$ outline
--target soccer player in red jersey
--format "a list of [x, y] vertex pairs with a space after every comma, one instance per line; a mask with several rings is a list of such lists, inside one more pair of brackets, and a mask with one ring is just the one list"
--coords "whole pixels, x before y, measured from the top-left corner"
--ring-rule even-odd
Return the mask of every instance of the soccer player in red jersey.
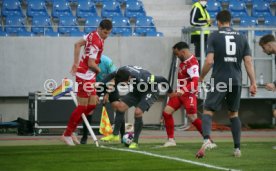
[[[197, 96], [198, 88], [199, 70], [199, 66], [197, 58], [190, 52], [188, 44], [184, 42], [179, 42], [173, 46], [173, 50], [175, 55], [177, 56], [180, 61], [178, 73], [177, 96], [171, 97], [168, 102], [163, 112], [163, 114], [168, 140], [163, 147], [176, 146], [176, 143], [174, 139], [174, 120], [172, 114], [177, 110], [183, 105], [185, 107], [187, 115], [189, 119], [199, 132], [202, 134], [202, 124], [201, 120], [197, 116]], [[217, 145], [212, 142], [212, 148]]]
[[[68, 145], [72, 146], [79, 143], [78, 139], [72, 134], [75, 130], [77, 126], [81, 121], [81, 116], [83, 112], [86, 116], [87, 115], [92, 112], [96, 105], [98, 100], [95, 89], [93, 85], [96, 81], [96, 75], [100, 72], [100, 68], [98, 66], [103, 51], [104, 41], [109, 35], [112, 29], [112, 22], [107, 19], [103, 19], [100, 23], [96, 31], [94, 31], [86, 35], [81, 39], [75, 43], [74, 50], [74, 62], [71, 71], [72, 75], [76, 75], [76, 81], [78, 84], [78, 90], [77, 95], [78, 101], [78, 105], [72, 113], [67, 125], [67, 128], [62, 136], [62, 140]], [[84, 53], [82, 56], [81, 61], [79, 61], [80, 51], [84, 45]]]

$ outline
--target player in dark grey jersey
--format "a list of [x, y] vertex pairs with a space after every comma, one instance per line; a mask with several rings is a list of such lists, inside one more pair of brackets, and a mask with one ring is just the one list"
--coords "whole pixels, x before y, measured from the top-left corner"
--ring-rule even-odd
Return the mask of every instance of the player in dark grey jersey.
[[257, 91], [254, 71], [252, 63], [251, 55], [248, 43], [245, 37], [230, 27], [231, 15], [229, 11], [224, 10], [224, 11], [219, 12], [216, 18], [218, 23], [219, 30], [212, 33], [208, 40], [208, 53], [200, 76], [199, 81], [203, 81], [205, 76], [213, 66], [213, 71], [211, 77], [213, 84], [207, 94], [207, 98], [204, 105], [204, 110], [202, 118], [202, 124], [204, 140], [203, 145], [196, 155], [199, 158], [204, 157], [206, 146], [211, 143], [210, 138], [212, 118], [214, 112], [220, 110], [222, 101], [225, 100], [228, 107], [228, 113], [231, 124], [231, 128], [234, 144], [234, 157], [241, 157], [240, 145], [241, 123], [238, 114], [240, 103], [242, 80], [241, 62], [243, 61], [250, 81], [250, 92], [253, 97]]
[[[142, 130], [143, 123], [142, 118], [143, 113], [148, 110], [154, 103], [158, 98], [159, 93], [158, 84], [163, 86], [163, 87], [167, 88], [167, 92], [170, 93], [170, 97], [171, 97], [177, 94], [173, 93], [168, 81], [164, 77], [152, 75], [149, 71], [142, 69], [141, 67], [128, 65], [129, 66], [124, 66], [120, 68], [116, 71], [108, 75], [103, 81], [105, 84], [114, 79], [115, 81], [115, 89], [112, 89], [109, 94], [111, 99], [117, 99], [117, 102], [113, 102], [112, 106], [116, 110], [121, 112], [125, 112], [129, 107], [135, 106], [136, 108], [134, 114], [135, 114], [134, 133], [134, 137], [133, 141], [128, 148], [138, 148], [138, 142], [139, 136]], [[119, 101], [118, 84], [124, 85], [130, 84], [134, 87], [126, 96], [122, 96]], [[107, 141], [112, 141], [118, 138], [118, 135], [111, 135], [100, 139]], [[115, 122], [115, 128], [121, 124], [118, 121], [117, 125]]]

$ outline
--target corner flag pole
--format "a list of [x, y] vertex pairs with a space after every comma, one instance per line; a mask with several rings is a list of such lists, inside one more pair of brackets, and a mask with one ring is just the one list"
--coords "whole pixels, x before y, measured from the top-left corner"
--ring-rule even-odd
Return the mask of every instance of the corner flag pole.
[[[97, 138], [94, 133], [84, 113], [81, 114], [83, 115], [81, 115], [84, 122], [86, 126], [87, 127], [90, 134], [97, 147], [99, 147], [99, 144]], [[75, 95], [73, 91], [70, 91], [70, 94], [73, 99], [74, 102], [76, 106], [78, 105], [76, 96]]]

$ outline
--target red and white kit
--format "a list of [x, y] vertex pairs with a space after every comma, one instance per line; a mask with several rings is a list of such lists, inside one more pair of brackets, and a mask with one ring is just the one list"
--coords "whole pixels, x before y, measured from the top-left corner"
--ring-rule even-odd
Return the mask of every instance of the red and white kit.
[[96, 94], [95, 89], [91, 89], [92, 84], [96, 82], [96, 73], [89, 69], [88, 62], [89, 59], [95, 59], [95, 63], [99, 65], [100, 61], [101, 55], [103, 51], [104, 40], [100, 38], [99, 34], [95, 31], [88, 34], [83, 37], [86, 42], [86, 44], [84, 50], [84, 54], [83, 54], [77, 70], [76, 77], [76, 82], [78, 82], [78, 96], [81, 97], [89, 97], [90, 95], [94, 95]]
[[191, 57], [184, 61], [179, 64], [178, 77], [178, 83], [177, 87], [178, 91], [181, 90], [185, 93], [182, 96], [178, 97], [173, 97], [169, 99], [168, 105], [177, 110], [183, 105], [185, 107], [187, 114], [196, 114], [197, 112], [197, 99], [196, 95], [197, 91], [199, 74], [199, 65], [197, 60], [195, 56], [193, 54]]

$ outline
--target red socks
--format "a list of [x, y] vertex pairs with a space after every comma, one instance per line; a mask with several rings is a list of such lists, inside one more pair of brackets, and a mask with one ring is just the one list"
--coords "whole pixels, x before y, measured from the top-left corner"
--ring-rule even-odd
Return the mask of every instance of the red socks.
[[75, 130], [77, 126], [81, 120], [81, 117], [82, 113], [85, 113], [87, 109], [87, 107], [85, 106], [78, 105], [72, 113], [70, 117], [69, 121], [67, 125], [67, 127], [64, 133], [64, 136], [71, 136], [72, 134]]
[[166, 131], [168, 136], [168, 138], [174, 138], [174, 120], [172, 114], [168, 114], [165, 112], [163, 112], [163, 114], [165, 122]]
[[195, 121], [194, 119], [194, 123], [193, 121], [192, 123], [197, 129], [200, 133], [202, 136], [202, 122], [198, 117]]

